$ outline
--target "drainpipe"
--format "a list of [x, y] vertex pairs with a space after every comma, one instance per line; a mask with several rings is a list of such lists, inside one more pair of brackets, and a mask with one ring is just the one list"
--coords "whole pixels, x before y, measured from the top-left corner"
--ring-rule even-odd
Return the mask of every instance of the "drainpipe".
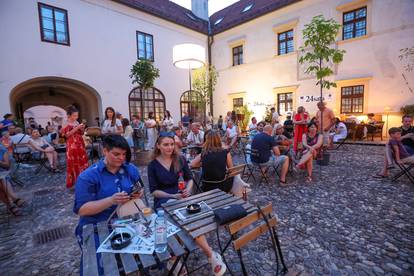
[[[208, 51], [208, 64], [210, 67], [212, 63], [211, 48], [211, 47], [214, 41], [214, 37], [212, 34], [210, 20], [208, 20], [208, 35], [207, 39]], [[211, 84], [211, 80], [209, 78], [209, 94], [210, 100], [209, 98], [210, 104], [210, 113], [212, 117], [214, 116], [213, 113], [213, 93]]]

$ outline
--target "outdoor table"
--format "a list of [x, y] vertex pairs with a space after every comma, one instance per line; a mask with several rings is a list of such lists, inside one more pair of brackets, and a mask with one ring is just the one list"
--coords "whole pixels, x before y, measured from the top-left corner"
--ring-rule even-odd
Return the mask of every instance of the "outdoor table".
[[179, 219], [175, 214], [174, 211], [190, 204], [197, 203], [203, 201], [214, 210], [220, 208], [235, 204], [240, 204], [245, 208], [248, 213], [255, 210], [254, 206], [244, 201], [240, 198], [225, 192], [219, 189], [215, 189], [210, 191], [191, 196], [186, 198], [175, 201], [162, 204], [162, 207], [168, 215], [175, 223], [179, 227], [189, 234], [193, 239], [209, 233], [217, 229], [217, 225], [215, 221], [214, 214], [210, 212], [198, 217], [190, 218], [184, 221]]
[[[148, 268], [171, 259], [172, 257], [176, 257], [176, 260], [168, 275], [171, 275], [179, 261], [191, 252], [198, 248], [193, 239], [188, 236], [185, 231], [181, 230], [173, 236], [167, 237], [168, 249], [165, 253], [153, 253], [152, 255], [146, 254], [128, 254], [100, 253], [105, 276], [106, 275], [119, 275], [123, 273], [127, 275], [131, 273], [135, 273], [139, 271], [145, 275], [148, 275]], [[109, 231], [106, 222], [101, 222], [95, 226], [91, 224], [85, 225], [83, 228], [83, 235], [84, 239], [83, 243], [83, 275], [98, 275], [98, 269], [96, 257], [96, 249], [99, 245], [95, 246], [94, 233], [98, 233], [100, 242], [104, 241], [109, 234]], [[121, 259], [121, 263], [117, 263], [117, 259]]]

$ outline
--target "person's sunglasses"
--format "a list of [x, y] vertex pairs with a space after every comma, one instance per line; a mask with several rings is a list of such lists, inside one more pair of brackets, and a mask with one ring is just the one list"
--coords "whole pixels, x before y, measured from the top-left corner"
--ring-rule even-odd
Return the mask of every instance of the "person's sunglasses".
[[175, 135], [175, 133], [173, 132], [162, 131], [159, 133], [159, 137], [172, 137], [172, 139]]

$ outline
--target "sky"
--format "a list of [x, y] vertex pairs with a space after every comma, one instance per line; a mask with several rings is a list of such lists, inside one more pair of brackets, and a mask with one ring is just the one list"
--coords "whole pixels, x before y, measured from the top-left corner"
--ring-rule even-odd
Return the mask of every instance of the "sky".
[[[209, 0], [209, 16], [222, 9], [238, 1], [239, 0]], [[191, 0], [170, 0], [186, 8], [191, 10]]]

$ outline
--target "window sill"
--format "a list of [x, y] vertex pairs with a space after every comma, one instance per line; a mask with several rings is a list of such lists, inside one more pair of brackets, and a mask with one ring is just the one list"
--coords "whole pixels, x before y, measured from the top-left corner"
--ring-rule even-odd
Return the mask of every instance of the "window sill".
[[272, 57], [275, 58], [280, 58], [292, 56], [297, 54], [298, 51], [294, 51], [286, 54], [278, 55], [280, 54], [276, 54]]
[[366, 39], [370, 38], [370, 35], [365, 35], [363, 36], [362, 36], [354, 38], [343, 40], [337, 41], [337, 44], [340, 45], [353, 42]]

